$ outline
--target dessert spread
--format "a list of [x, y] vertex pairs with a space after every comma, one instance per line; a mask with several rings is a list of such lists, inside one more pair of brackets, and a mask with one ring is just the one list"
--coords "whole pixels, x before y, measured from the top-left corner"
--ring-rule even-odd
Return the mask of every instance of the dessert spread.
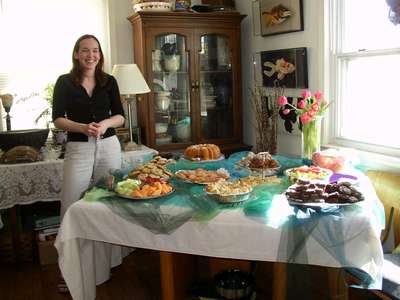
[[289, 187], [285, 194], [288, 200], [295, 202], [304, 203], [331, 203], [336, 204], [351, 203], [355, 203], [364, 200], [364, 195], [355, 188], [349, 182], [331, 183], [314, 182], [306, 180], [298, 179], [295, 184]]

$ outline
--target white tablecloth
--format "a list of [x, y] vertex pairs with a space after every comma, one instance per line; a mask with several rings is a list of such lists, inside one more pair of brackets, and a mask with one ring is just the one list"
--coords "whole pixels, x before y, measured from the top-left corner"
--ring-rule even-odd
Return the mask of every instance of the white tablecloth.
[[[251, 260], [293, 262], [281, 254], [285, 232], [283, 226], [274, 226], [272, 221], [266, 222], [275, 212], [281, 214], [283, 210], [292, 210], [283, 195], [278, 195], [273, 199], [270, 211], [271, 216], [252, 218], [245, 215], [241, 209], [224, 210], [208, 223], [191, 221], [185, 223], [170, 234], [155, 234], [143, 227], [127, 220], [112, 212], [104, 203], [98, 202], [79, 201], [70, 207], [65, 216], [55, 244], [59, 254], [59, 265], [74, 300], [95, 300], [96, 286], [108, 279], [110, 268], [119, 264], [123, 256], [120, 249], [117, 245], [217, 257]], [[340, 232], [335, 232], [337, 224], [332, 223], [334, 216], [321, 217], [313, 229], [317, 232], [322, 232], [329, 246], [321, 246], [321, 241], [310, 235], [305, 241], [303, 250], [307, 253], [306, 262], [295, 261], [299, 263], [333, 267], [356, 267], [366, 272], [374, 278], [381, 272], [383, 256], [379, 237], [382, 224], [371, 216], [371, 211], [356, 218], [344, 218], [340, 223]], [[344, 254], [338, 261], [331, 252]], [[338, 234], [345, 243], [335, 241]], [[117, 250], [118, 255], [111, 254], [111, 249]]]
[[[63, 160], [58, 159], [54, 160], [49, 160], [31, 163], [11, 164], [0, 164], [0, 210], [10, 208], [18, 204], [30, 204], [39, 201], [59, 201], [61, 189], [63, 172]], [[138, 150], [134, 151], [122, 152], [122, 166], [123, 168], [140, 163], [146, 155], [157, 154], [156, 150], [143, 146]], [[0, 228], [2, 228], [1, 215], [0, 213]]]

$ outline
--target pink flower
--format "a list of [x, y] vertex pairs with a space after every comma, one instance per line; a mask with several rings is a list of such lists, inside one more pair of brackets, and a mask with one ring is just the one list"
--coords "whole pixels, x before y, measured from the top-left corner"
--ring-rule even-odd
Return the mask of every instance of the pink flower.
[[314, 95], [316, 99], [317, 100], [321, 100], [322, 96], [323, 95], [321, 91], [317, 91]]
[[300, 120], [302, 124], [306, 124], [307, 123], [311, 120], [310, 116], [306, 113], [304, 113], [304, 114], [300, 116]]
[[287, 96], [282, 96], [284, 95], [280, 96], [278, 100], [278, 104], [279, 106], [283, 106], [287, 104], [288, 102], [287, 98], [285, 97]]
[[290, 109], [285, 109], [281, 112], [285, 115], [286, 115], [290, 113]]
[[306, 106], [306, 102], [304, 100], [300, 100], [297, 104], [297, 107], [301, 109], [302, 109]]
[[302, 97], [305, 99], [311, 98], [311, 94], [312, 95], [310, 91], [308, 90], [304, 90], [302, 93]]
[[315, 115], [315, 111], [311, 109], [307, 111], [308, 116], [312, 119]]

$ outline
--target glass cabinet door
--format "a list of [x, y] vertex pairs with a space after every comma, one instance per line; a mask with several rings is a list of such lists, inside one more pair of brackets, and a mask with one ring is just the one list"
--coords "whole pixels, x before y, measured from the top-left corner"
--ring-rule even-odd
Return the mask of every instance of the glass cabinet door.
[[155, 37], [155, 49], [152, 50], [152, 60], [153, 82], [154, 99], [155, 141], [156, 145], [189, 142], [191, 141], [190, 95], [189, 76], [189, 57], [185, 38], [177, 34], [168, 34]]
[[218, 139], [231, 138], [233, 135], [233, 109], [232, 70], [231, 53], [229, 45], [229, 37], [217, 34], [208, 34], [200, 37], [200, 45], [201, 49], [199, 54], [200, 70], [200, 97], [201, 119], [201, 134], [203, 139]]

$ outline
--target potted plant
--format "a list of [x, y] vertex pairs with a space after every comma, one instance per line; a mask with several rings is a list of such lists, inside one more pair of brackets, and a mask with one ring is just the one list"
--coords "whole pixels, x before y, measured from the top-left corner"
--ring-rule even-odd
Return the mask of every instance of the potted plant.
[[[46, 120], [47, 128], [50, 128], [51, 121], [52, 107], [53, 102], [54, 84], [50, 83], [51, 84], [47, 84], [44, 90], [44, 96], [43, 96], [46, 101], [48, 105], [48, 107], [43, 110], [35, 120], [35, 123], [39, 123], [38, 122], [41, 118], [45, 118]], [[53, 145], [64, 145], [66, 141], [67, 137], [67, 136], [66, 132], [60, 129], [53, 127], [52, 126], [51, 130], [53, 142]]]
[[169, 72], [175, 72], [179, 70], [180, 66], [180, 57], [178, 49], [176, 43], [166, 43], [162, 46], [161, 50], [163, 51], [164, 57], [163, 61], [164, 63], [164, 69]]

